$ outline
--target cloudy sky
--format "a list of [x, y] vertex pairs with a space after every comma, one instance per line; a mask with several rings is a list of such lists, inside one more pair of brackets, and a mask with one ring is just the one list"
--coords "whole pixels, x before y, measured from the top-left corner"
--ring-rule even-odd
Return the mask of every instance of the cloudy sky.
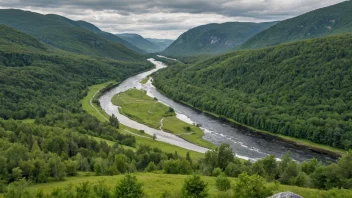
[[84, 20], [94, 24], [103, 30], [113, 33], [138, 33], [145, 37], [175, 39], [181, 34], [191, 28], [208, 23], [221, 23], [231, 21], [241, 21], [260, 22], [267, 21], [282, 20], [296, 16], [312, 10], [338, 3], [344, 0], [130, 0], [27, 0], [0, 0], [0, 8], [14, 8], [28, 10], [45, 14], [50, 13], [59, 14], [74, 20]]

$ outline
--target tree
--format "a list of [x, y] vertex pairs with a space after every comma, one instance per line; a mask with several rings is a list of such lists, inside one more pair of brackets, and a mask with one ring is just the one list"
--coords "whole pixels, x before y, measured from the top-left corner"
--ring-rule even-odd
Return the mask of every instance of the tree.
[[226, 191], [231, 188], [231, 184], [229, 179], [223, 175], [219, 175], [216, 179], [216, 186], [219, 191]]
[[202, 180], [201, 180], [200, 176], [196, 175], [194, 175], [185, 179], [185, 181], [182, 189], [182, 193], [183, 197], [188, 198], [203, 198], [208, 196], [208, 194], [207, 183]]
[[258, 175], [254, 175], [250, 176], [246, 173], [241, 173], [243, 174], [240, 174], [234, 186], [234, 193], [236, 198], [247, 198], [251, 197], [260, 198], [264, 198], [268, 197], [273, 194], [272, 189], [266, 187], [266, 180]]
[[122, 180], [116, 187], [115, 190], [115, 197], [118, 198], [142, 198], [144, 194], [142, 188], [143, 184], [138, 182], [135, 176], [128, 174]]
[[112, 115], [109, 119], [110, 125], [116, 128], [119, 128], [119, 122], [117, 118], [113, 113]]
[[150, 162], [146, 168], [145, 169], [146, 172], [152, 172], [158, 169], [154, 162]]

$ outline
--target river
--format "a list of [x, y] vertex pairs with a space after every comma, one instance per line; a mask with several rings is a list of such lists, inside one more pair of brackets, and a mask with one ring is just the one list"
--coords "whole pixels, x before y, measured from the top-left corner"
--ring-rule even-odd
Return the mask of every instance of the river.
[[226, 122], [208, 115], [176, 102], [158, 92], [152, 84], [150, 80], [145, 84], [140, 84], [139, 81], [160, 69], [167, 67], [163, 63], [152, 59], [147, 59], [155, 65], [155, 69], [130, 77], [116, 87], [105, 93], [99, 99], [100, 103], [103, 110], [110, 115], [115, 114], [120, 122], [125, 125], [139, 130], [143, 130], [150, 135], [156, 134], [157, 140], [165, 142], [191, 150], [204, 153], [207, 149], [188, 142], [176, 136], [144, 125], [136, 122], [122, 115], [118, 112], [118, 108], [111, 103], [111, 98], [116, 94], [132, 88], [142, 89], [146, 90], [148, 95], [156, 98], [161, 102], [173, 108], [177, 114], [178, 118], [186, 122], [199, 124], [204, 132], [203, 138], [217, 145], [222, 143], [226, 143], [230, 145], [237, 157], [254, 161], [272, 154], [279, 158], [287, 152], [290, 152], [292, 158], [298, 162], [302, 162], [312, 158], [316, 158], [324, 162], [337, 160], [330, 156], [313, 151], [309, 149], [285, 142], [273, 137], [253, 132], [242, 127], [234, 126]]

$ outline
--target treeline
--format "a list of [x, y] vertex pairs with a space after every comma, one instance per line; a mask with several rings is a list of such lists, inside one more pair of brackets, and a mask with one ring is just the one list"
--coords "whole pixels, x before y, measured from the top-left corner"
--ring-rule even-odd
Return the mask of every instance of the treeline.
[[[41, 183], [56, 180], [61, 180], [68, 176], [72, 176], [76, 175], [78, 171], [89, 172], [94, 172], [98, 175], [113, 175], [147, 170], [150, 171], [160, 169], [161, 164], [170, 160], [179, 160], [184, 159], [176, 153], [166, 153], [157, 148], [151, 148], [147, 146], [140, 146], [135, 152], [129, 149], [126, 149], [120, 145], [135, 146], [135, 139], [130, 135], [119, 134], [112, 126], [103, 124], [101, 137], [105, 134], [113, 139], [116, 143], [111, 146], [104, 141], [97, 142], [93, 137], [85, 134], [99, 135], [99, 130], [93, 132], [80, 127], [64, 128], [30, 124], [26, 124], [20, 121], [9, 120], [7, 121], [0, 119], [0, 191], [4, 192], [6, 184], [25, 179], [37, 183]], [[112, 136], [109, 131], [110, 131], [118, 135]]]
[[153, 84], [164, 93], [173, 99], [185, 102], [197, 108], [217, 114], [234, 120], [246, 125], [271, 132], [304, 139], [338, 148], [347, 149], [352, 148], [352, 72], [351, 68], [352, 62], [352, 34], [297, 42], [264, 49], [249, 51], [240, 51], [219, 56], [189, 65], [174, 65], [160, 71], [153, 76]]

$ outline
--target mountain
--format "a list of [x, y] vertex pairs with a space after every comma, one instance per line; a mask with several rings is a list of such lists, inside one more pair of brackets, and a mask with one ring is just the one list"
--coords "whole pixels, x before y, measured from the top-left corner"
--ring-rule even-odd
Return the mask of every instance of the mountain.
[[217, 24], [210, 24], [199, 26], [189, 30], [183, 34], [167, 48], [161, 54], [168, 55], [186, 55], [209, 54], [214, 54], [226, 52], [231, 50], [245, 42], [245, 41], [259, 32], [268, 28], [277, 22], [258, 23], [236, 22], [227, 22], [229, 23]]
[[174, 42], [174, 40], [168, 39], [161, 39], [149, 38], [145, 38], [151, 42], [155, 43], [157, 45], [163, 50], [164, 50], [170, 45]]
[[248, 126], [275, 133], [309, 140], [314, 142], [348, 150], [352, 148], [352, 68], [352, 34], [345, 34], [340, 36], [334, 36], [301, 41], [276, 46], [257, 50], [238, 51], [209, 58], [193, 64], [182, 65], [182, 64], [172, 66], [160, 71], [153, 76], [153, 84], [165, 94], [175, 100], [183, 102], [199, 109], [226, 117]]
[[4, 24], [12, 27], [32, 36], [37, 39], [47, 44], [67, 51], [93, 56], [99, 56], [122, 60], [140, 60], [144, 58], [141, 55], [127, 48], [119, 43], [109, 41], [90, 31], [82, 27], [76, 22], [61, 16], [49, 14], [50, 15], [44, 15], [32, 12], [12, 9], [7, 9], [5, 10], [0, 10], [0, 24]]
[[132, 50], [139, 53], [144, 54], [146, 53], [146, 51], [139, 48], [129, 42], [124, 39], [123, 39], [116, 35], [100, 30], [99, 28], [92, 24], [85, 21], [80, 21], [82, 20], [76, 22], [82, 27], [96, 34], [105, 39], [110, 41], [119, 43]]
[[352, 1], [347, 1], [331, 6], [312, 11], [302, 15], [289, 19], [283, 21], [259, 33], [244, 43], [242, 46], [243, 49], [248, 49], [259, 48], [276, 45], [287, 42], [318, 37], [321, 37], [329, 35], [334, 35], [343, 33], [348, 32], [352, 32]]
[[151, 42], [148, 40], [137, 34], [125, 33], [124, 34], [120, 34], [116, 35], [118, 36], [132, 44], [139, 48], [144, 50], [145, 51], [149, 53], [153, 53], [162, 51], [162, 48], [161, 48], [157, 45], [155, 43]]

